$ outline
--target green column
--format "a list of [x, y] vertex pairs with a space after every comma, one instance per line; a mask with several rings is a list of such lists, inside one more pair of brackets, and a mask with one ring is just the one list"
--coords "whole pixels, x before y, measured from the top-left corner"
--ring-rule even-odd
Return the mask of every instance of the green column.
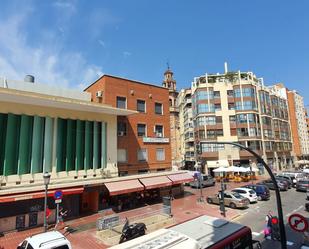
[[85, 122], [80, 120], [77, 120], [76, 123], [76, 151], [75, 156], [76, 154], [75, 166], [76, 164], [75, 168], [77, 171], [83, 169], [84, 167], [84, 153], [85, 135]]
[[107, 124], [104, 122], [102, 122], [101, 139], [101, 166], [102, 168], [106, 168], [107, 166]]
[[20, 125], [20, 116], [12, 114], [8, 114], [7, 125], [5, 144], [4, 165], [4, 174], [5, 176], [17, 174], [18, 158], [19, 137]]
[[66, 120], [59, 118], [58, 117], [57, 128], [57, 147], [56, 160], [56, 164], [57, 172], [64, 171], [65, 169], [65, 157], [66, 151], [65, 153], [66, 148], [65, 143], [66, 145]]
[[45, 120], [45, 124], [44, 143], [44, 157], [43, 168], [43, 172], [51, 172], [52, 170], [52, 160], [53, 134], [53, 119], [50, 117], [46, 117]]
[[95, 169], [99, 168], [99, 127], [98, 122], [95, 121], [93, 124], [93, 168]]
[[31, 172], [32, 174], [36, 173], [40, 173], [43, 172], [43, 148], [44, 142], [43, 144], [44, 134], [44, 117], [34, 116], [33, 127], [32, 145], [31, 166]]
[[93, 123], [89, 121], [86, 121], [85, 126], [85, 148], [84, 169], [89, 169], [93, 167], [92, 165], [93, 145]]
[[66, 144], [66, 171], [69, 171], [74, 169], [75, 164], [74, 159], [75, 161], [75, 150], [76, 132], [76, 122], [73, 120], [69, 120], [71, 119], [67, 120], [67, 125]]
[[21, 115], [20, 136], [19, 145], [18, 174], [20, 175], [25, 174], [29, 174], [30, 172], [31, 164], [31, 160], [32, 140], [32, 132], [33, 120], [33, 116]]
[[0, 175], [3, 175], [4, 171], [3, 172], [4, 167], [5, 149], [6, 135], [7, 123], [7, 119], [8, 115], [6, 114], [1, 114], [0, 112]]

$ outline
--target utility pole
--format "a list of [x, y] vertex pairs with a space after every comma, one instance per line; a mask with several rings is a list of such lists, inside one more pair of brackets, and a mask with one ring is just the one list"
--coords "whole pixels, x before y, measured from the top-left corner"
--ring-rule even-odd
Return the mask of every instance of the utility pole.
[[223, 214], [223, 217], [226, 217], [226, 212], [224, 202], [224, 192], [226, 189], [226, 185], [222, 180], [221, 183], [221, 190], [219, 192], [219, 196], [220, 194], [219, 198], [220, 210], [222, 216]]

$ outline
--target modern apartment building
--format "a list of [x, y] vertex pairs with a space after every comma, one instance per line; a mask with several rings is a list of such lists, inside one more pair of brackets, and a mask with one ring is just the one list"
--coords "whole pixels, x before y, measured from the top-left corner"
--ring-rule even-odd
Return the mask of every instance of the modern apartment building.
[[192, 109], [191, 88], [187, 89], [182, 89], [179, 93], [177, 101], [178, 106], [179, 110], [179, 132], [180, 134], [178, 138], [179, 142], [179, 148], [178, 157], [182, 162], [182, 168], [187, 169], [193, 170], [196, 160], [195, 154], [194, 139], [194, 133], [193, 120]]
[[167, 88], [169, 91], [169, 100], [170, 122], [170, 129], [171, 149], [171, 153], [172, 165], [178, 168], [182, 167], [181, 166], [181, 160], [179, 160], [177, 156], [179, 153], [179, 129], [179, 110], [176, 101], [177, 101], [178, 93], [176, 87], [176, 81], [173, 77], [173, 73], [170, 69], [169, 66], [168, 68], [164, 73], [164, 79], [162, 83], [162, 87]]
[[246, 151], [229, 145], [219, 145], [202, 143], [205, 141], [233, 141], [244, 145], [252, 149], [261, 156], [275, 170], [281, 170], [292, 166], [292, 146], [290, 132], [287, 102], [287, 97], [284, 90], [280, 89], [276, 86], [272, 87], [266, 87], [263, 83], [263, 79], [259, 79], [251, 72], [229, 72], [226, 64], [224, 74], [207, 74], [194, 78], [191, 89], [192, 91], [192, 106], [194, 125], [194, 134], [195, 144], [199, 145], [201, 154], [196, 158], [206, 164], [206, 171], [211, 174], [213, 169], [223, 164], [245, 164], [256, 163], [255, 158]]
[[290, 118], [291, 129], [293, 141], [293, 148], [295, 155], [296, 159], [302, 159], [309, 158], [309, 140], [307, 124], [306, 116], [306, 112], [304, 104], [303, 97], [294, 90], [287, 90], [288, 101]]
[[[173, 107], [175, 100], [170, 97], [169, 89], [136, 81], [108, 75], [104, 75], [84, 90], [90, 92], [92, 97], [92, 101], [103, 104], [108, 104], [116, 108], [133, 110], [137, 113], [129, 116], [119, 116], [117, 120], [117, 133], [118, 137], [117, 142], [118, 167], [120, 176], [135, 174], [140, 174], [170, 170], [172, 166], [171, 161], [170, 118], [170, 100]], [[168, 70], [165, 74], [167, 82], [172, 84], [171, 89], [175, 89], [175, 83], [172, 78], [172, 73]]]

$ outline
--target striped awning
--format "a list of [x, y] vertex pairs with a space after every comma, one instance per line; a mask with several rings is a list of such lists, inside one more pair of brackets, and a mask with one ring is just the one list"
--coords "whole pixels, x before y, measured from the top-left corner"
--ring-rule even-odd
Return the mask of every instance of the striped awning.
[[104, 183], [104, 184], [107, 188], [111, 196], [117, 195], [134, 192], [142, 191], [144, 190], [144, 186], [136, 179], [132, 180], [127, 180], [114, 182]]
[[166, 176], [173, 182], [173, 185], [177, 184], [186, 183], [194, 181], [194, 180], [193, 176], [188, 173], [183, 173], [179, 174], [175, 174]]
[[[45, 196], [45, 191], [36, 191], [38, 192], [27, 193], [23, 193], [10, 195], [0, 196], [0, 203], [12, 202], [17, 201], [32, 199], [37, 199], [46, 197]], [[63, 195], [68, 195], [79, 194], [83, 192], [85, 188], [81, 187], [75, 187], [77, 188], [73, 188], [61, 189]], [[59, 189], [55, 190], [49, 190], [48, 193], [48, 197], [53, 197], [55, 192]]]
[[160, 176], [156, 177], [140, 178], [139, 180], [145, 187], [146, 190], [150, 189], [159, 188], [169, 186], [173, 185], [172, 184], [172, 182], [168, 177], [164, 176]]

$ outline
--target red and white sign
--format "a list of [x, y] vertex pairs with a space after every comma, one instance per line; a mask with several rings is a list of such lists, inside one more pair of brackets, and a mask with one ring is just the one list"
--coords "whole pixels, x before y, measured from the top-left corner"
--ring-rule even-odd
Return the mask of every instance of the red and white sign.
[[303, 232], [307, 230], [308, 228], [308, 223], [307, 219], [303, 216], [299, 214], [292, 214], [289, 218], [288, 220], [289, 224], [293, 230], [294, 230], [298, 232]]

